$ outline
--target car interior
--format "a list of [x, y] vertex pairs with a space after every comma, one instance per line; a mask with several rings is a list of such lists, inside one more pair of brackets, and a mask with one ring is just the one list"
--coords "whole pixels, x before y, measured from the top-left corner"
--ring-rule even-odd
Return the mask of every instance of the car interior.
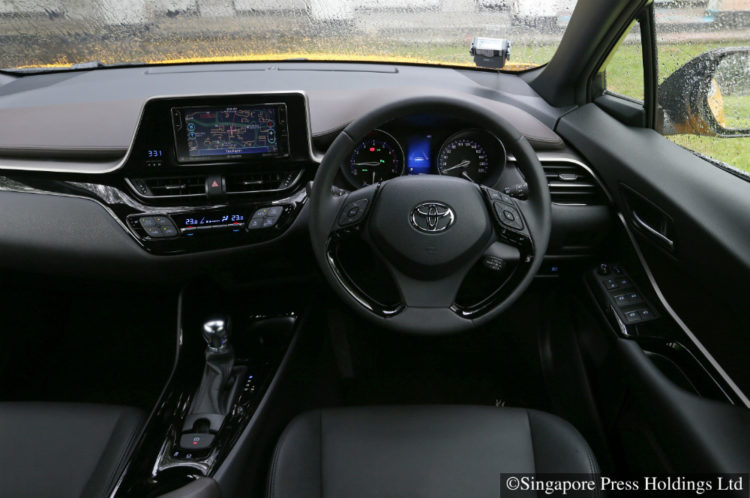
[[[368, 61], [314, 61], [179, 63], [0, 74], [0, 269], [3, 284], [0, 344], [0, 424], [9, 440], [0, 449], [0, 495], [19, 497], [497, 497], [504, 493], [501, 474], [679, 475], [747, 472], [750, 467], [750, 186], [747, 179], [667, 140], [659, 131], [667, 111], [658, 105], [653, 1], [579, 0], [558, 47], [547, 64], [521, 71]], [[642, 104], [602, 90], [600, 69], [636, 19], [643, 39], [644, 97]], [[210, 137], [223, 133], [253, 135], [247, 146], [213, 147]]]

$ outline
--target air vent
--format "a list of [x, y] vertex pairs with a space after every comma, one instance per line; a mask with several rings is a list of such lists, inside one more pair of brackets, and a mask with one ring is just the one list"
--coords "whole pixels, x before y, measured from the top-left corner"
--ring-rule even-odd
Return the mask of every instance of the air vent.
[[252, 172], [229, 175], [226, 179], [226, 190], [228, 194], [273, 192], [277, 192], [286, 190], [296, 185], [302, 175], [302, 170], [292, 170], [290, 171], [278, 171]]
[[605, 203], [605, 196], [597, 181], [587, 169], [576, 163], [564, 161], [543, 161], [542, 163], [548, 183], [552, 201], [559, 204], [596, 205]]
[[182, 176], [180, 177], [168, 177], [136, 179], [130, 179], [129, 181], [133, 188], [141, 195], [147, 197], [169, 198], [170, 197], [191, 197], [206, 195], [205, 176]]

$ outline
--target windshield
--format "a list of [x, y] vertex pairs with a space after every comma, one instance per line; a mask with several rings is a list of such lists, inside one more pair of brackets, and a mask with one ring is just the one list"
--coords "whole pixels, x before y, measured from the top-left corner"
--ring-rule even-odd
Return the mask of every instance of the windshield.
[[298, 59], [333, 61], [379, 61], [468, 66], [476, 66], [469, 50], [473, 37], [504, 39], [511, 41], [510, 57], [504, 65], [503, 70], [523, 70], [546, 63], [555, 52], [576, 0], [237, 0], [226, 2], [204, 0], [0, 0], [0, 31], [3, 35], [3, 49], [0, 53], [0, 68], [55, 68], [96, 61], [102, 64], [255, 61]]

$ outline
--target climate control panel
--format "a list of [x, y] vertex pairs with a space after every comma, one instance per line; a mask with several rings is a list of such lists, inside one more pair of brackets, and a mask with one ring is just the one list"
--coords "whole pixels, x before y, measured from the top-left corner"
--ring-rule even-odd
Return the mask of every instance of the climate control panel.
[[126, 219], [127, 226], [146, 249], [154, 253], [169, 254], [219, 248], [261, 242], [278, 236], [291, 225], [306, 198], [302, 195], [296, 198], [264, 203], [255, 203], [229, 207], [206, 209], [196, 208], [163, 212], [131, 214]]

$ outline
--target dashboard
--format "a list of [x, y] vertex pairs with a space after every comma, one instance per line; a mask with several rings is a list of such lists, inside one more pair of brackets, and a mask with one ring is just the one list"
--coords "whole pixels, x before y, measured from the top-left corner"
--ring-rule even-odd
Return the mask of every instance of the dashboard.
[[[133, 68], [65, 74], [29, 76], [0, 84], [0, 241], [7, 265], [33, 263], [41, 271], [82, 271], [119, 278], [187, 278], [210, 267], [239, 272], [254, 252], [270, 250], [274, 254], [266, 263], [291, 255], [291, 247], [307, 254], [307, 184], [312, 181], [325, 150], [349, 122], [372, 109], [415, 94], [451, 95], [488, 106], [514, 123], [537, 151], [548, 175], [553, 201], [553, 239], [550, 250], [560, 254], [585, 254], [605, 232], [601, 228], [608, 223], [608, 200], [589, 167], [552, 132], [544, 105], [516, 76], [457, 71], [452, 69], [366, 65], [289, 63], [270, 68], [255, 64]], [[471, 123], [440, 115], [416, 115], [381, 124], [354, 147], [336, 182], [339, 189], [352, 190], [400, 175], [436, 174], [456, 176], [524, 199], [524, 179], [502, 142]], [[489, 86], [499, 84], [507, 90], [490, 95]], [[250, 265], [246, 270], [255, 277], [262, 268]], [[60, 253], [60, 258], [45, 258], [51, 249]], [[423, 81], [436, 81], [436, 87], [425, 87]]]

